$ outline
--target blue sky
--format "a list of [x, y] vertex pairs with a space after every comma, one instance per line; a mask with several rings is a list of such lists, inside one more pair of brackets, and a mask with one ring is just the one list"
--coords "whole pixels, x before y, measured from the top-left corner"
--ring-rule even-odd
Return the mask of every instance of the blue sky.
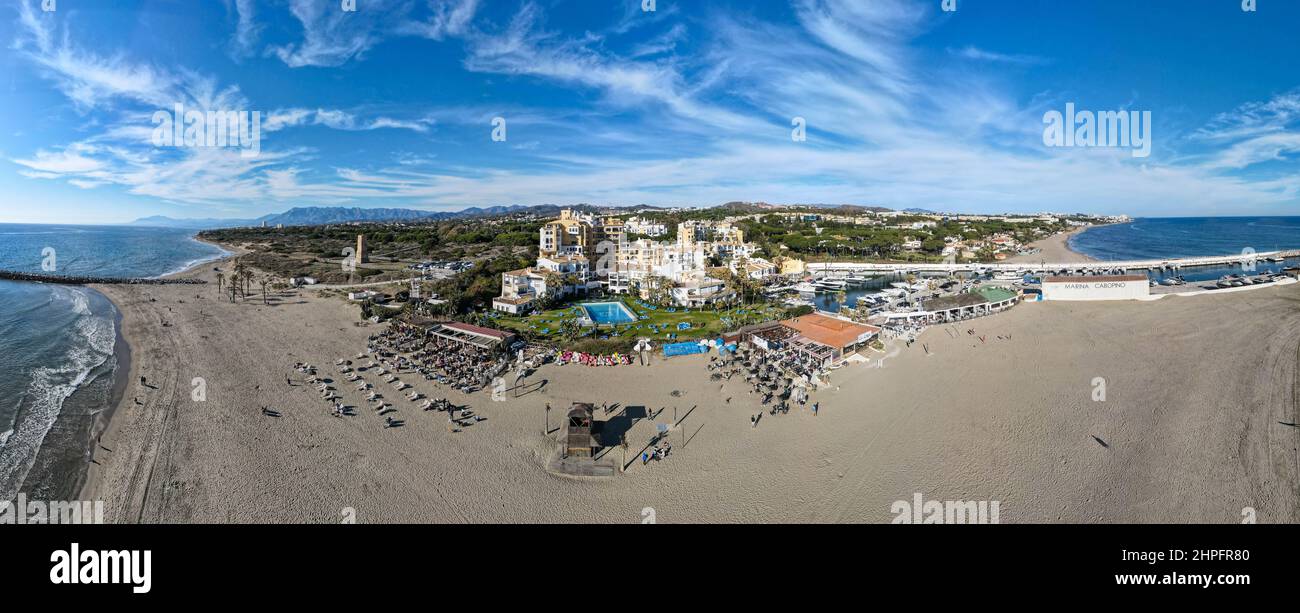
[[[46, 12], [39, 0], [13, 0], [0, 7], [0, 68], [0, 222], [119, 222], [157, 213], [177, 217], [250, 217], [304, 205], [380, 206], [446, 210], [501, 204], [579, 203], [706, 206], [734, 200], [786, 203], [844, 203], [976, 212], [1078, 211], [1143, 215], [1300, 214], [1300, 36], [1300, 1], [1258, 0], [1257, 12], [1243, 12], [1240, 0], [1142, 1], [958, 0], [956, 12], [941, 11], [940, 0], [801, 0], [752, 2], [657, 0], [651, 13], [637, 0], [356, 0], [356, 12], [344, 11], [340, 0], [59, 0]], [[180, 103], [197, 110], [261, 112], [260, 154], [242, 157], [236, 148], [159, 148], [152, 141], [154, 114]], [[1043, 115], [1069, 104], [1091, 111], [1151, 111], [1152, 153], [1135, 158], [1127, 148], [1045, 147]], [[794, 117], [807, 120], [807, 140], [790, 138]], [[491, 140], [495, 117], [506, 119], [506, 141]]]

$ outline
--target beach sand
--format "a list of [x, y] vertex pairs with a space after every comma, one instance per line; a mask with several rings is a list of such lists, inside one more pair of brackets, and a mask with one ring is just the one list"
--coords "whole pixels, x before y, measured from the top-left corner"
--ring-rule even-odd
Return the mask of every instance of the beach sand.
[[1079, 228], [1070, 231], [1056, 234], [1042, 240], [1031, 243], [1031, 246], [1040, 249], [1040, 252], [1028, 255], [1019, 255], [1008, 258], [1005, 262], [1012, 263], [1037, 263], [1041, 262], [1054, 263], [1065, 263], [1098, 261], [1094, 258], [1074, 251], [1069, 248], [1068, 241], [1073, 235], [1086, 230], [1086, 228]]
[[[925, 332], [912, 347], [889, 345], [887, 359], [842, 367], [813, 399], [821, 403], [820, 416], [799, 409], [749, 425], [759, 405], [739, 377], [725, 384], [709, 381], [704, 356], [656, 360], [650, 367], [545, 366], [528, 379], [547, 382], [543, 390], [504, 402], [440, 390], [409, 375], [401, 377], [425, 394], [468, 405], [488, 419], [459, 433], [449, 433], [444, 413], [423, 412], [372, 376], [407, 425], [387, 430], [349, 383], [335, 384], [359, 415], [339, 419], [290, 365], [305, 360], [335, 378], [334, 359], [354, 357], [379, 326], [360, 323], [357, 306], [306, 291], [285, 293], [263, 307], [260, 297], [232, 305], [211, 286], [98, 287], [120, 307], [132, 353], [130, 383], [95, 456], [82, 499], [103, 499], [110, 522], [412, 522], [640, 522], [649, 506], [657, 522], [890, 522], [892, 502], [910, 499], [999, 501], [1001, 522], [1240, 522], [1243, 507], [1254, 507], [1260, 522], [1300, 522], [1296, 426], [1300, 335], [1300, 286], [1275, 287], [1233, 295], [1177, 297], [1151, 302], [1022, 304], [1003, 314]], [[572, 400], [657, 409], [660, 424], [682, 418], [667, 460], [632, 466], [615, 478], [578, 478], [551, 474], [545, 467], [557, 445], [542, 433], [547, 402], [553, 429]], [[650, 419], [639, 419], [628, 431], [632, 459], [656, 430]], [[206, 401], [191, 399], [196, 376], [206, 381]], [[1105, 379], [1105, 402], [1092, 400], [1097, 377]], [[185, 275], [213, 276], [211, 263]], [[262, 405], [284, 413], [280, 418], [262, 416]], [[152, 388], [135, 383], [142, 373]]]

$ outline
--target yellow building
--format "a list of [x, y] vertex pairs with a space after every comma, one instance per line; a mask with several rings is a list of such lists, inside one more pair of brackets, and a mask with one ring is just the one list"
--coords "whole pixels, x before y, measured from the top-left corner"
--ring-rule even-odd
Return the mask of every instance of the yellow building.
[[594, 224], [569, 209], [561, 210], [560, 218], [545, 224], [540, 230], [539, 252], [542, 257], [556, 256], [579, 255], [591, 257], [595, 246]]

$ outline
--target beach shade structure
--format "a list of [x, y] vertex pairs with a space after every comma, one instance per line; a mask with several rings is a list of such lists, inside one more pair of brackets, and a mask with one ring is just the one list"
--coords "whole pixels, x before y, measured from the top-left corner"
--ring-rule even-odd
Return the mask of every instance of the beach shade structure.
[[567, 415], [566, 435], [564, 447], [565, 457], [592, 457], [594, 453], [593, 449], [592, 426], [594, 408], [591, 403], [573, 403]]

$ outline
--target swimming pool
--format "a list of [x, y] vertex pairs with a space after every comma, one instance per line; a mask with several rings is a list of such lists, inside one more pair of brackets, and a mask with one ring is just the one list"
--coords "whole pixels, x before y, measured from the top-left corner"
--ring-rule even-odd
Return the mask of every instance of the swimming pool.
[[619, 302], [601, 302], [599, 303], [585, 303], [581, 305], [589, 318], [598, 325], [613, 324], [622, 324], [637, 321], [636, 317], [626, 306]]

